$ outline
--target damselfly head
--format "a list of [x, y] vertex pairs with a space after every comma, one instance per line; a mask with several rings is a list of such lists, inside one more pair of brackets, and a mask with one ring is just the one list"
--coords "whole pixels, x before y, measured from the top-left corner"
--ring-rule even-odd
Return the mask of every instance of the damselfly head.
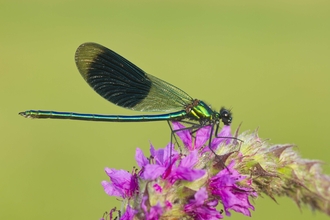
[[232, 114], [230, 110], [226, 109], [223, 106], [220, 110], [219, 115], [220, 113], [220, 117], [222, 121], [225, 125], [230, 125], [232, 121]]

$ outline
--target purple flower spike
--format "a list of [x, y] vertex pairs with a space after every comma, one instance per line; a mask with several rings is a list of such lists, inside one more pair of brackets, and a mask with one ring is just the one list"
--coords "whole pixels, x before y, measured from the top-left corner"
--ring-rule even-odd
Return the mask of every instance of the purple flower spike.
[[216, 207], [218, 203], [216, 200], [210, 201], [206, 201], [208, 200], [208, 196], [207, 191], [205, 187], [201, 187], [200, 190], [195, 193], [194, 199], [190, 200], [188, 204], [184, 206], [184, 211], [195, 219], [198, 220], [207, 220], [212, 219], [210, 220], [222, 219], [223, 217], [220, 213], [220, 212], [216, 210]]
[[219, 196], [222, 202], [227, 216], [230, 216], [230, 212], [227, 210], [231, 209], [237, 212], [239, 212], [247, 216], [251, 216], [250, 209], [254, 210], [254, 207], [250, 203], [248, 197], [252, 196], [256, 197], [258, 195], [249, 188], [240, 187], [235, 183], [241, 181], [246, 177], [242, 177], [233, 167], [235, 163], [231, 162], [229, 166], [225, 169], [221, 170], [217, 175], [211, 178], [210, 186], [213, 195]]
[[110, 181], [102, 181], [102, 186], [103, 186], [106, 193], [111, 196], [118, 196], [124, 199], [127, 198], [131, 198], [134, 194], [138, 187], [137, 177], [136, 174], [132, 174], [124, 170], [119, 170], [107, 168], [105, 170], [107, 174], [110, 178]]
[[[183, 129], [176, 133], [182, 140], [185, 146], [180, 149], [180, 154], [175, 150], [173, 144], [169, 144], [164, 148], [156, 150], [151, 144], [150, 149], [150, 156], [146, 157], [140, 149], [136, 150], [135, 158], [140, 170], [134, 168], [134, 172], [130, 173], [123, 170], [105, 169], [111, 180], [101, 182], [107, 195], [117, 196], [122, 202], [123, 216], [118, 210], [116, 219], [133, 220], [183, 219], [212, 220], [222, 219], [225, 215], [230, 216], [232, 211], [241, 213], [247, 216], [251, 216], [251, 212], [254, 208], [249, 199], [253, 199], [260, 193], [264, 193], [274, 199], [275, 195], [291, 197], [299, 206], [303, 204], [309, 205], [312, 209], [322, 211], [330, 216], [329, 200], [330, 177], [322, 173], [319, 161], [303, 159], [292, 149], [293, 145], [276, 145], [270, 146], [268, 142], [259, 138], [256, 132], [252, 133], [245, 132], [237, 137], [240, 141], [232, 141], [231, 130], [229, 126], [223, 126], [217, 138], [211, 132], [212, 126], [205, 126], [193, 131], [188, 129]], [[112, 220], [116, 210], [112, 208], [112, 212], [103, 214], [103, 220]], [[173, 122], [173, 129], [186, 128], [178, 122]], [[223, 212], [216, 209], [219, 203], [223, 205]], [[209, 149], [210, 137], [211, 145]]]
[[203, 144], [208, 144], [207, 140], [208, 141], [209, 140], [211, 131], [211, 126], [206, 126], [201, 128], [196, 132], [195, 145], [195, 149], [199, 149], [205, 145]]

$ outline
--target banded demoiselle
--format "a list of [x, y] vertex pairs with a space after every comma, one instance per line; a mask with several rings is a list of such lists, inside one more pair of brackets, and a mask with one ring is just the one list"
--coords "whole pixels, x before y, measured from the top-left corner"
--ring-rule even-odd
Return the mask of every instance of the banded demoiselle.
[[119, 122], [173, 121], [179, 121], [191, 124], [191, 129], [198, 129], [204, 126], [212, 125], [211, 136], [215, 128], [215, 136], [217, 136], [220, 120], [226, 125], [230, 125], [232, 118], [231, 112], [225, 108], [221, 108], [219, 112], [213, 110], [201, 100], [194, 99], [180, 89], [158, 78], [147, 73], [129, 61], [113, 51], [101, 45], [94, 43], [86, 43], [79, 46], [75, 55], [75, 62], [80, 73], [87, 83], [102, 97], [115, 104], [122, 107], [137, 111], [150, 112], [170, 112], [165, 114], [145, 115], [136, 115], [132, 116], [118, 115], [82, 114], [82, 113], [30, 110], [18, 113], [27, 118], [40, 118], [63, 119], [94, 121]]

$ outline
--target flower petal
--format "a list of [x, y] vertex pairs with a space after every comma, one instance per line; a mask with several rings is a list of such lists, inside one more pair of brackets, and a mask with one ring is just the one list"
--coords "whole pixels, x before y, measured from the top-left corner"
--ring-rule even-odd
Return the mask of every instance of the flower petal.
[[180, 165], [180, 166], [184, 167], [191, 168], [198, 162], [198, 152], [199, 151], [195, 150], [193, 151], [192, 151], [185, 157], [181, 160]]
[[[172, 122], [173, 130], [176, 131], [175, 133], [181, 140], [186, 147], [190, 150], [192, 150], [192, 137], [190, 133], [189, 129], [185, 129], [183, 128], [187, 128], [186, 127], [180, 123], [175, 121]], [[185, 130], [177, 131], [175, 130], [181, 130], [179, 129], [184, 129]]]
[[107, 168], [105, 170], [107, 174], [110, 178], [114, 185], [122, 188], [123, 189], [128, 189], [130, 188], [130, 184], [132, 176], [130, 173], [124, 170], [119, 170]]
[[140, 168], [144, 167], [145, 165], [149, 164], [149, 163], [148, 159], [144, 156], [143, 151], [139, 148], [137, 148], [136, 151], [135, 158], [137, 163]]
[[104, 190], [106, 193], [107, 194], [111, 196], [116, 196], [124, 198], [124, 194], [123, 190], [119, 188], [114, 186], [115, 185], [111, 183], [106, 181], [102, 181], [101, 184], [103, 186]]
[[154, 164], [149, 164], [144, 167], [145, 168], [143, 173], [141, 175], [142, 178], [148, 180], [153, 180], [160, 176], [165, 172], [166, 168], [166, 167]]
[[217, 202], [212, 202], [206, 203], [208, 196], [207, 191], [205, 187], [201, 187], [200, 190], [195, 193], [194, 198], [195, 199], [190, 200], [188, 204], [184, 206], [184, 211], [195, 219], [202, 220], [213, 220], [222, 219], [222, 216], [219, 211], [216, 210]]
[[[227, 146], [232, 140], [231, 127], [225, 125], [221, 130], [217, 136], [220, 138], [213, 138], [211, 145], [211, 148], [214, 150], [216, 150], [221, 143], [225, 143]], [[230, 137], [231, 138], [226, 138], [226, 137]]]
[[201, 128], [196, 132], [195, 145], [194, 149], [195, 148], [196, 149], [200, 149], [207, 141], [210, 138], [211, 126], [205, 126]]
[[172, 171], [172, 172], [169, 179], [171, 179], [170, 183], [171, 181], [173, 184], [176, 180], [180, 180], [193, 181], [202, 177], [205, 175], [206, 171], [204, 170], [193, 169], [184, 167], [179, 167]]
[[249, 209], [254, 210], [254, 207], [250, 204], [249, 200], [249, 196], [256, 196], [256, 194], [252, 188], [247, 188], [236, 186], [236, 182], [240, 181], [246, 177], [240, 175], [233, 167], [234, 165], [234, 161], [232, 161], [227, 168], [220, 171], [216, 176], [212, 177], [210, 183], [210, 187], [212, 190], [212, 194], [220, 197], [221, 199], [227, 216], [231, 216], [230, 215], [229, 209], [239, 212], [247, 216], [252, 216]]

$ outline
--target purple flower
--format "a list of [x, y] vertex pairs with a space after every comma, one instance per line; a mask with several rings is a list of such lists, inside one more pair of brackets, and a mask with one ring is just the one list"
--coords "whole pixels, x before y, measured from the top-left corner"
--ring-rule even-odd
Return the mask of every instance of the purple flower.
[[123, 199], [132, 197], [138, 188], [137, 174], [132, 174], [124, 170], [119, 170], [107, 168], [105, 170], [107, 174], [110, 178], [110, 181], [102, 181], [101, 183], [106, 193], [111, 196], [117, 196], [123, 198]]
[[[138, 164], [143, 170], [141, 174], [141, 177], [146, 180], [154, 180], [160, 176], [164, 179], [168, 180], [172, 184], [177, 180], [183, 180], [192, 181], [197, 179], [201, 177], [205, 174], [205, 170], [193, 169], [194, 165], [198, 162], [198, 154], [197, 150], [190, 152], [187, 156], [180, 160], [178, 152], [173, 149], [173, 145], [168, 145], [163, 149], [155, 150], [151, 144], [150, 151], [154, 164], [150, 164], [147, 158], [145, 157], [140, 149], [136, 149], [136, 160]], [[169, 153], [172, 152], [172, 154]]]
[[[200, 128], [196, 133], [196, 137], [193, 143], [193, 138], [189, 130], [188, 129], [176, 132], [176, 134], [182, 141], [189, 151], [196, 150], [200, 149], [207, 141], [209, 139], [211, 130], [211, 126], [207, 126]], [[175, 122], [172, 122], [173, 128], [173, 130], [177, 130], [187, 128], [180, 123], [178, 122], [173, 121]]]
[[195, 219], [198, 220], [206, 220], [210, 219], [211, 220], [222, 219], [223, 217], [220, 213], [220, 212], [216, 210], [216, 205], [217, 207], [218, 203], [216, 200], [210, 201], [208, 201], [208, 196], [207, 191], [205, 187], [201, 187], [200, 190], [195, 193], [194, 198], [195, 199], [190, 200], [188, 204], [184, 206], [184, 211]]
[[[210, 150], [208, 146], [208, 142], [211, 136], [210, 134], [211, 132], [211, 126], [205, 126], [197, 130], [196, 135], [196, 136], [193, 143], [193, 138], [188, 129], [176, 132], [176, 133], [182, 141], [189, 151], [191, 151], [195, 149], [199, 149], [204, 146], [207, 146], [203, 150], [202, 154], [203, 153]], [[210, 147], [214, 150], [216, 150], [218, 146], [222, 143], [225, 143], [226, 145], [230, 144], [232, 135], [231, 132], [231, 127], [225, 125], [217, 135], [220, 138], [214, 137], [213, 136]], [[176, 130], [186, 128], [181, 123], [177, 122], [172, 122], [173, 126], [173, 130]]]
[[[117, 217], [124, 220], [143, 219], [151, 220], [166, 219], [191, 219], [204, 220], [208, 219], [215, 220], [223, 218], [223, 213], [215, 208], [221, 203], [226, 216], [230, 216], [232, 211], [239, 212], [247, 216], [251, 216], [251, 210], [255, 209], [248, 199], [262, 193], [269, 195], [290, 196], [298, 205], [305, 204], [309, 205], [314, 209], [330, 214], [328, 203], [330, 196], [326, 193], [330, 185], [330, 177], [323, 174], [318, 161], [303, 159], [292, 149], [292, 145], [279, 145], [269, 146], [268, 142], [260, 139], [256, 133], [244, 133], [238, 136], [241, 142], [233, 141], [230, 126], [223, 126], [218, 135], [211, 134], [212, 126], [201, 127], [194, 131], [187, 129], [178, 122], [173, 122], [173, 130], [182, 129], [175, 133], [181, 138], [185, 148], [181, 148], [181, 155], [175, 150], [173, 144], [169, 144], [165, 148], [157, 150], [151, 145], [150, 150], [151, 157], [147, 158], [140, 149], [136, 150], [136, 162], [142, 168], [131, 173], [123, 170], [105, 169], [111, 181], [103, 181], [102, 184], [107, 194], [120, 197], [125, 211], [122, 216], [118, 210]], [[115, 209], [104, 215], [103, 219], [112, 220]]]
[[258, 196], [251, 188], [240, 187], [235, 183], [247, 178], [240, 175], [233, 167], [235, 163], [231, 162], [229, 166], [225, 169], [221, 170], [216, 176], [212, 177], [209, 186], [211, 190], [213, 195], [219, 196], [222, 202], [227, 216], [230, 216], [230, 212], [227, 210], [231, 209], [237, 212], [241, 212], [243, 214], [247, 216], [251, 216], [250, 209], [254, 210], [254, 207], [250, 203], [248, 197], [251, 196]]
[[[183, 217], [191, 218], [199, 220], [204, 220], [208, 219], [215, 220], [223, 218], [222, 212], [219, 212], [216, 208], [219, 203], [223, 204], [226, 215], [230, 215], [229, 209], [240, 212], [246, 215], [250, 215], [250, 209], [255, 209], [249, 202], [248, 197], [256, 195], [249, 187], [252, 181], [250, 183], [235, 170], [233, 161], [228, 167], [226, 165], [224, 169], [215, 166], [221, 158], [212, 153], [204, 153], [210, 150], [208, 146], [211, 135], [211, 126], [205, 126], [195, 131], [193, 137], [190, 130], [182, 130], [177, 133], [186, 147], [180, 155], [172, 143], [168, 144], [165, 148], [155, 149], [153, 145], [150, 145], [150, 157], [146, 157], [141, 149], [137, 148], [135, 158], [138, 165], [141, 169], [132, 173], [123, 170], [105, 169], [111, 181], [103, 181], [102, 184], [107, 194], [120, 197], [125, 199], [123, 204], [126, 210], [121, 219], [131, 219], [135, 218], [153, 220], [170, 217], [174, 219], [179, 219]], [[220, 144], [230, 144], [231, 140], [226, 137], [232, 137], [229, 126], [224, 126], [216, 139], [213, 134], [210, 147], [214, 150], [218, 150], [219, 156], [227, 154], [231, 161], [242, 160], [242, 155], [237, 152], [238, 157], [235, 160], [230, 146], [219, 149], [217, 149]], [[173, 129], [178, 129], [185, 128], [180, 123], [174, 122]], [[228, 157], [223, 157], [223, 165], [227, 164]], [[243, 187], [237, 185], [238, 181], [242, 181]]]
[[192, 151], [185, 157], [180, 161], [178, 166], [174, 166], [171, 171], [167, 178], [172, 184], [177, 180], [182, 180], [193, 181], [200, 178], [205, 175], [206, 171], [205, 170], [195, 169], [193, 168], [194, 166], [198, 161], [198, 152], [199, 151], [196, 150]]
[[[144, 179], [149, 180], [153, 180], [161, 176], [164, 178], [168, 175], [170, 171], [173, 164], [178, 158], [178, 153], [174, 148], [172, 144], [168, 144], [164, 149], [155, 150], [153, 146], [151, 144], [150, 149], [151, 157], [150, 161], [144, 156], [143, 152], [139, 149], [136, 150], [136, 153], [135, 158], [140, 168], [142, 168], [142, 173], [139, 175]], [[172, 152], [172, 156], [171, 158], [171, 154]]]

